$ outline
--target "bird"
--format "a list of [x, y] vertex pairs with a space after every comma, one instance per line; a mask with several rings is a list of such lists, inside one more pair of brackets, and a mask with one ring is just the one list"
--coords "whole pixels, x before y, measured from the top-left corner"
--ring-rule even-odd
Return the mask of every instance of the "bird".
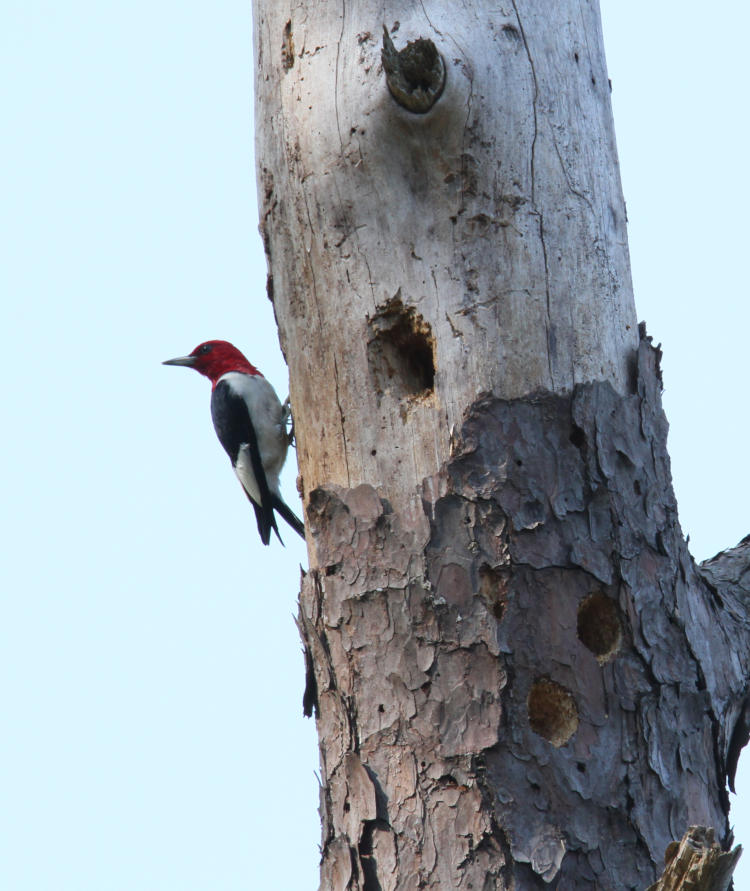
[[279, 487], [279, 475], [284, 464], [290, 439], [285, 426], [289, 416], [288, 401], [283, 407], [272, 386], [255, 366], [230, 342], [210, 339], [200, 344], [188, 355], [167, 360], [161, 364], [193, 368], [212, 382], [211, 415], [218, 439], [228, 455], [235, 473], [254, 509], [259, 533], [264, 545], [269, 545], [272, 530], [283, 545], [276, 521], [276, 512], [304, 539], [305, 533], [304, 524], [282, 499]]

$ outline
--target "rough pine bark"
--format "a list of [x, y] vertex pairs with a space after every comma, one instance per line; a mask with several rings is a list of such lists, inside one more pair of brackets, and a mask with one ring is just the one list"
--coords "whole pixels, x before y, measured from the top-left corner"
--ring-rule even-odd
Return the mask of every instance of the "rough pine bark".
[[305, 708], [315, 711], [321, 746], [322, 889], [384, 891], [424, 888], [646, 888], [662, 872], [665, 849], [694, 823], [712, 828], [724, 847], [730, 843], [725, 778], [746, 738], [747, 634], [739, 556], [695, 568], [680, 530], [667, 457], [658, 352], [635, 323], [625, 227], [597, 3], [513, 0], [509, 3], [321, 4], [255, 1], [257, 158], [269, 288], [288, 365], [311, 567], [302, 582], [299, 622], [309, 666]]

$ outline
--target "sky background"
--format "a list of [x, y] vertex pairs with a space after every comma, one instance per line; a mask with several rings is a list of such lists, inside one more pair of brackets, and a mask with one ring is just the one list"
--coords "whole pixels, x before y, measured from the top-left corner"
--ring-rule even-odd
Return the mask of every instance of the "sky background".
[[[254, 520], [210, 424], [208, 383], [190, 371], [158, 364], [214, 336], [233, 340], [286, 396], [286, 374], [265, 289], [265, 265], [258, 234], [253, 154], [251, 26], [249, 0], [222, 3], [1, 0], [0, 77], [2, 199], [0, 205], [0, 296], [4, 326], [0, 626], [0, 886], [6, 891], [212, 891], [315, 889], [318, 881], [317, 746], [314, 724], [302, 718], [303, 662], [293, 616], [304, 548], [289, 531], [286, 549], [259, 546]], [[747, 386], [748, 285], [747, 52], [750, 12], [745, 4], [603, 0], [602, 10], [625, 195], [638, 314], [664, 349], [665, 406], [671, 426], [669, 444], [682, 524], [697, 559], [704, 559], [750, 533]], [[750, 768], [742, 761], [732, 816], [739, 842], [750, 843]], [[750, 888], [749, 854], [736, 873], [737, 889]], [[295, 471], [292, 459], [281, 487], [293, 501]]]

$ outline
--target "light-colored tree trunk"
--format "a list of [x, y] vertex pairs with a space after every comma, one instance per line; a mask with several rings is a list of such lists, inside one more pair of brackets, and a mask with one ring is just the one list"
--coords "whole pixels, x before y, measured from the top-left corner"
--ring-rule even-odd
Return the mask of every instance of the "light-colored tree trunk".
[[[322, 889], [384, 891], [424, 888], [644, 888], [660, 874], [665, 847], [691, 824], [707, 825], [728, 841], [724, 770], [747, 672], [744, 658], [713, 650], [708, 628], [718, 627], [722, 602], [692, 565], [677, 522], [660, 401], [658, 353], [637, 331], [598, 4], [584, 0], [395, 4], [255, 1], [257, 155], [263, 233], [269, 265], [269, 288], [289, 369], [311, 568], [302, 585], [300, 624], [309, 664], [307, 706], [316, 708], [321, 747]], [[424, 115], [404, 109], [387, 87], [380, 53], [384, 23], [398, 51], [419, 37], [432, 41], [443, 60], [446, 86]]]
[[[281, 341], [289, 366], [299, 441], [298, 456], [306, 493], [325, 483], [352, 487], [366, 481], [395, 503], [413, 501], [417, 482], [435, 474], [449, 455], [449, 431], [482, 391], [513, 399], [539, 389], [563, 393], [582, 380], [609, 380], [620, 393], [627, 388], [628, 360], [637, 344], [625, 226], [597, 5], [569, 3], [445, 3], [393, 5], [374, 3], [258, 4], [256, 13], [258, 156], [263, 220]], [[415, 115], [397, 106], [386, 88], [380, 58], [384, 22], [400, 46], [420, 36], [432, 38], [445, 61], [447, 74], [444, 93], [428, 115]], [[435, 368], [434, 388], [395, 365], [383, 330], [393, 325], [421, 329]]]

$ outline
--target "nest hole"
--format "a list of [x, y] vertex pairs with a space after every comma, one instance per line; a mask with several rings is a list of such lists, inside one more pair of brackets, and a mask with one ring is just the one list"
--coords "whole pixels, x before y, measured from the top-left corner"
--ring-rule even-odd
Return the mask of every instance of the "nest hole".
[[401, 300], [400, 292], [369, 320], [371, 335], [368, 345], [368, 358], [377, 393], [381, 396], [388, 392], [400, 399], [430, 396], [434, 390], [435, 368], [434, 353], [435, 345], [430, 326], [414, 308], [405, 306]]
[[577, 731], [579, 723], [577, 706], [570, 692], [559, 684], [546, 678], [542, 678], [534, 682], [530, 691], [527, 702], [529, 721], [532, 730], [556, 747], [564, 746]]
[[445, 85], [446, 69], [443, 59], [432, 40], [421, 38], [411, 41], [400, 51], [396, 50], [386, 27], [384, 25], [383, 46], [381, 57], [388, 87], [394, 99], [403, 107], [412, 112], [420, 114], [427, 112], [439, 98]]
[[578, 610], [577, 625], [577, 635], [582, 644], [594, 654], [601, 663], [608, 661], [618, 650], [620, 646], [622, 635], [621, 623], [615, 603], [599, 590], [585, 598], [581, 603]]

